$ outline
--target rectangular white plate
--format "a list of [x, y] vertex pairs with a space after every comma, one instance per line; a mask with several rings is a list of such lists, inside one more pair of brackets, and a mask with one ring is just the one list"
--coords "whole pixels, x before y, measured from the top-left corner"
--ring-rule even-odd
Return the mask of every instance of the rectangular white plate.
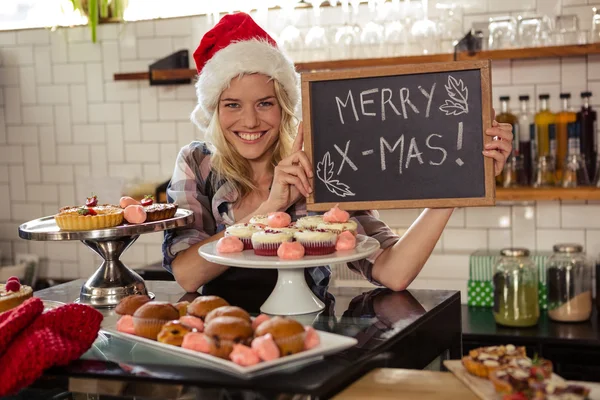
[[359, 342], [354, 338], [321, 331], [317, 331], [320, 338], [320, 345], [312, 349], [295, 354], [270, 361], [262, 362], [252, 366], [246, 367], [238, 365], [231, 361], [223, 359], [207, 354], [162, 343], [141, 337], [117, 331], [114, 327], [106, 327], [102, 329], [112, 335], [145, 344], [153, 348], [183, 357], [184, 358], [198, 363], [198, 366], [211, 368], [243, 378], [248, 379], [264, 375], [275, 372], [279, 372], [285, 369], [297, 367], [317, 361], [327, 355], [339, 352], [355, 345]]

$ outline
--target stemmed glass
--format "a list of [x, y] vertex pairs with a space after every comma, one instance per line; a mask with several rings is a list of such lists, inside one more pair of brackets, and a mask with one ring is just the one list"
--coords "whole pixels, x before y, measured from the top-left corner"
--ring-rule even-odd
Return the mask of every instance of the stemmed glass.
[[[344, 14], [345, 21], [343, 25], [336, 30], [335, 39], [336, 58], [343, 59], [350, 59], [354, 58], [355, 53], [354, 51], [359, 42], [359, 28], [355, 25], [350, 23], [351, 17], [348, 8], [349, 0], [340, 0], [342, 5], [342, 10]], [[352, 0], [353, 15], [358, 15], [358, 8], [361, 0]]]
[[422, 54], [434, 54], [438, 49], [438, 33], [436, 24], [428, 18], [428, 0], [422, 0], [423, 12], [423, 19], [418, 20], [411, 26], [411, 34], [414, 40], [422, 50]]
[[360, 36], [360, 42], [362, 49], [362, 54], [359, 55], [364, 58], [373, 58], [380, 57], [383, 49], [384, 33], [384, 26], [377, 22], [378, 15], [381, 11], [382, 6], [380, 1], [376, 2], [375, 0], [369, 0], [368, 4], [370, 13], [373, 17], [371, 19], [362, 29]]
[[594, 14], [592, 20], [591, 38], [590, 43], [600, 42], [600, 10], [593, 6], [593, 10]]
[[292, 59], [299, 62], [298, 58], [301, 56], [304, 44], [300, 30], [294, 25], [294, 12], [296, 5], [300, 0], [280, 0], [279, 5], [283, 11], [284, 15], [283, 17], [286, 22], [286, 26], [280, 33], [277, 40], [280, 47], [289, 54]]

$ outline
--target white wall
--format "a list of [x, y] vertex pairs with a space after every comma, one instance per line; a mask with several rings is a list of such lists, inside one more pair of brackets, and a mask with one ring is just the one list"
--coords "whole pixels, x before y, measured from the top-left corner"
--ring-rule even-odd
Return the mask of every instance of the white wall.
[[[123, 183], [134, 178], [159, 182], [167, 180], [170, 176], [178, 149], [199, 135], [187, 118], [195, 103], [193, 85], [150, 87], [147, 82], [114, 82], [112, 73], [144, 71], [151, 62], [182, 48], [190, 49], [190, 56], [208, 27], [207, 17], [192, 17], [170, 20], [150, 21], [100, 27], [99, 44], [90, 43], [87, 28], [0, 32], [0, 248], [6, 263], [18, 252], [34, 252], [48, 260], [41, 275], [69, 278], [89, 276], [99, 263], [99, 259], [80, 243], [30, 242], [17, 238], [17, 228], [20, 223], [55, 212], [61, 206], [81, 203], [90, 192], [116, 196]], [[498, 249], [512, 244], [547, 251], [555, 242], [567, 240], [582, 243], [592, 255], [600, 254], [600, 204], [541, 202], [527, 205], [500, 205], [494, 208], [476, 208], [456, 210], [431, 259], [412, 287], [451, 288], [465, 289], [468, 272], [468, 253], [479, 248]], [[600, 109], [600, 55], [574, 58], [493, 62], [494, 103], [501, 94], [528, 94], [535, 99], [540, 92], [549, 92], [556, 110], [559, 91], [571, 91], [578, 107], [579, 91], [588, 89], [594, 92], [593, 104]], [[583, 29], [589, 29], [592, 7], [583, 0], [561, 0], [549, 0], [512, 0], [481, 2], [466, 1], [477, 6], [468, 8], [461, 17], [465, 28], [492, 15], [526, 11], [578, 13]], [[160, 261], [161, 234], [143, 235], [122, 258], [132, 267]], [[382, 211], [383, 219], [400, 231], [406, 229], [418, 214], [418, 210]], [[325, 13], [325, 21], [339, 23], [339, 16], [333, 8]], [[306, 28], [311, 21], [312, 14], [305, 9], [298, 22]], [[276, 12], [270, 12], [269, 21], [279, 21]]]

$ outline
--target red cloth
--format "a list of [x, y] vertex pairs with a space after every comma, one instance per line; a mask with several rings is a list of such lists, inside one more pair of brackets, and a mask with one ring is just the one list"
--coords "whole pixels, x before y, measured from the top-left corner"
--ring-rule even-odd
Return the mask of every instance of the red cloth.
[[[101, 313], [89, 306], [77, 304], [68, 304], [39, 315], [10, 342], [4, 353], [0, 353], [0, 397], [15, 392], [32, 383], [41, 376], [44, 370], [52, 366], [65, 365], [78, 358], [91, 347], [98, 334], [103, 317]], [[34, 302], [25, 302], [10, 313], [18, 315], [31, 313], [21, 310]], [[2, 329], [12, 332], [11, 323]], [[4, 336], [4, 330], [0, 330], [0, 336]]]
[[233, 42], [244, 41], [252, 39], [262, 39], [277, 47], [276, 41], [271, 37], [246, 13], [239, 12], [239, 13], [225, 15], [213, 28], [204, 35], [198, 47], [193, 54], [198, 73], [200, 73], [205, 65], [212, 57], [218, 51], [226, 47]]
[[20, 306], [2, 313], [0, 313], [0, 355], [2, 355], [13, 338], [26, 327], [32, 323], [34, 319], [38, 317], [42, 313], [44, 308], [42, 300], [38, 298], [30, 298], [21, 304]]

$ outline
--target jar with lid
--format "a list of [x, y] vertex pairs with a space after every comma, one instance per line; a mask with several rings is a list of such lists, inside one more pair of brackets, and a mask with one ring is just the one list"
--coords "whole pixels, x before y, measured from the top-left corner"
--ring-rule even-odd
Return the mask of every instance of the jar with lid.
[[553, 320], [563, 322], [577, 322], [589, 320], [592, 310], [591, 267], [588, 262], [582, 246], [577, 244], [555, 244], [553, 248], [554, 253], [547, 261], [548, 316]]
[[494, 306], [493, 313], [497, 324], [513, 327], [528, 327], [536, 325], [539, 319], [538, 284], [538, 274], [536, 266], [529, 256], [529, 250], [522, 248], [507, 248], [500, 251], [501, 256], [494, 268], [493, 282], [494, 288]]

